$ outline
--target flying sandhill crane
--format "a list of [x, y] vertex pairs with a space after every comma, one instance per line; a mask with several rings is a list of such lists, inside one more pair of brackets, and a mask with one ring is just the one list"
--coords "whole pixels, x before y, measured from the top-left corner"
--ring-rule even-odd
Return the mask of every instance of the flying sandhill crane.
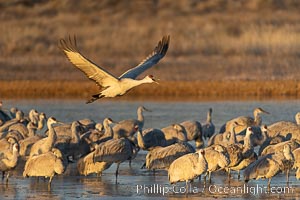
[[219, 145], [213, 145], [204, 149], [205, 153], [205, 155], [204, 156], [208, 164], [206, 176], [205, 174], [205, 181], [206, 179], [207, 174], [208, 176], [209, 182], [211, 182], [211, 173], [215, 171], [223, 169], [229, 165], [230, 161], [228, 155], [226, 154], [226, 150], [223, 146]]
[[202, 126], [202, 130], [204, 139], [206, 139], [212, 137], [212, 136], [215, 132], [215, 127], [212, 121], [212, 108], [209, 108], [209, 109], [207, 113], [207, 117], [206, 121]]
[[151, 83], [156, 82], [153, 76], [151, 75], [146, 76], [144, 79], [139, 80], [135, 79], [142, 73], [157, 63], [164, 57], [167, 51], [169, 46], [170, 36], [164, 36], [155, 48], [153, 52], [144, 60], [140, 64], [124, 73], [119, 77], [114, 76], [102, 68], [103, 67], [98, 66], [83, 56], [77, 49], [76, 40], [74, 36], [74, 41], [72, 41], [70, 36], [68, 42], [63, 39], [60, 40], [61, 48], [67, 57], [73, 65], [83, 72], [84, 72], [87, 77], [96, 83], [99, 87], [104, 88], [100, 93], [93, 95], [91, 99], [86, 103], [90, 103], [100, 98], [105, 97], [114, 97], [124, 95], [128, 91], [133, 88], [144, 83]]
[[51, 151], [30, 157], [27, 161], [23, 172], [23, 176], [26, 177], [32, 177], [32, 176], [50, 178], [48, 184], [48, 189], [50, 189], [52, 180], [55, 174], [63, 174], [67, 166], [67, 162], [65, 157], [63, 155], [59, 149], [53, 148], [52, 147]]
[[300, 148], [298, 148], [292, 151], [294, 158], [295, 162], [294, 163], [293, 168], [297, 170], [296, 171], [295, 175], [297, 179], [300, 179]]
[[38, 141], [31, 147], [30, 156], [31, 157], [34, 155], [38, 155], [40, 154], [49, 152], [53, 148], [56, 141], [57, 137], [56, 133], [53, 127], [54, 124], [60, 123], [62, 122], [58, 122], [54, 117], [50, 117], [49, 119], [48, 117], [47, 123], [48, 131], [49, 129], [48, 137], [42, 139]]
[[223, 125], [222, 126], [220, 130], [220, 133], [222, 133], [226, 131], [230, 131], [231, 124], [235, 122], [236, 122], [242, 126], [237, 127], [235, 131], [236, 131], [236, 134], [238, 134], [244, 130], [248, 127], [255, 126], [261, 126], [262, 120], [261, 116], [260, 115], [264, 113], [266, 114], [270, 114], [269, 113], [261, 108], [255, 108], [253, 112], [254, 118], [247, 116], [240, 116], [235, 118], [228, 121]]
[[152, 170], [159, 169], [163, 169], [167, 170], [172, 162], [178, 158], [186, 154], [195, 152], [195, 150], [193, 146], [186, 142], [181, 142], [165, 147], [156, 147], [149, 151], [146, 157], [146, 161], [145, 165], [147, 169]]
[[180, 125], [182, 125], [185, 129], [187, 137], [187, 140], [190, 141], [195, 140], [196, 148], [202, 148], [204, 144], [202, 134], [202, 127], [200, 122], [199, 121], [195, 121], [189, 120], [187, 121], [181, 122]]
[[237, 142], [236, 138], [236, 134], [235, 133], [236, 127], [240, 126], [241, 125], [236, 122], [230, 124], [230, 130], [223, 133], [215, 134], [210, 138], [208, 142], [208, 146], [210, 146], [214, 144], [219, 144], [225, 146], [227, 146], [231, 144], [235, 144]]
[[[90, 174], [97, 173], [97, 175], [99, 175], [105, 170], [109, 168], [113, 163], [111, 162], [94, 162], [95, 152], [95, 150], [87, 155], [81, 158], [77, 161], [77, 168], [79, 173], [86, 176]], [[97, 149], [97, 146], [96, 147]]]
[[113, 126], [113, 133], [119, 137], [128, 137], [133, 136], [136, 132], [136, 126], [138, 126], [138, 130], [142, 131], [144, 124], [144, 120], [143, 111], [147, 111], [149, 112], [151, 111], [147, 109], [143, 106], [139, 106], [137, 110], [137, 119], [129, 119], [123, 120], [115, 124], [117, 125]]
[[173, 162], [172, 163], [168, 171], [168, 175], [169, 181], [171, 184], [176, 183], [181, 181], [185, 181], [186, 183], [186, 191], [188, 191], [188, 181], [190, 181], [199, 176], [207, 171], [208, 165], [208, 164], [204, 156], [205, 152], [205, 151], [201, 149], [196, 153], [191, 153], [180, 157]]
[[136, 144], [127, 138], [120, 138], [118, 139], [112, 139], [100, 144], [96, 148], [94, 152], [94, 162], [102, 162], [113, 163], [117, 163], [116, 176], [116, 183], [118, 182], [117, 181], [119, 166], [121, 163], [127, 160], [131, 160], [136, 154], [138, 150], [135, 145]]
[[12, 153], [10, 150], [6, 150], [6, 151], [0, 153], [0, 171], [2, 171], [2, 180], [4, 179], [5, 173], [6, 172], [8, 172], [6, 178], [6, 182], [8, 182], [9, 175], [9, 171], [14, 169], [17, 166], [19, 154], [19, 144], [17, 143], [16, 142], [13, 146]]
[[283, 150], [275, 153], [265, 155], [260, 157], [254, 162], [249, 165], [244, 171], [244, 178], [245, 182], [247, 182], [252, 179], [256, 179], [257, 180], [261, 178], [264, 179], [264, 178], [269, 179], [268, 182], [268, 189], [270, 189], [271, 178], [281, 172], [286, 172], [287, 176], [286, 175], [287, 182], [288, 184], [289, 175], [289, 171], [294, 163], [294, 159], [290, 146], [287, 144], [285, 144]]

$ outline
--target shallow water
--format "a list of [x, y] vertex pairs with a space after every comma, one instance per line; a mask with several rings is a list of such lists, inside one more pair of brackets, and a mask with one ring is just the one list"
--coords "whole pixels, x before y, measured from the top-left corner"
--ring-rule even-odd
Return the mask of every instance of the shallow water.
[[[265, 188], [267, 180], [250, 181], [247, 185], [242, 181], [237, 180], [237, 173], [233, 172], [233, 177], [229, 182], [224, 172], [218, 172], [212, 175], [212, 183], [204, 185], [203, 181], [196, 180], [189, 185], [189, 194], [185, 195], [185, 183], [180, 183], [175, 186], [169, 185], [166, 171], [158, 171], [154, 174], [150, 171], [144, 169], [140, 169], [145, 159], [146, 151], [141, 151], [138, 156], [132, 163], [132, 167], [130, 169], [128, 162], [120, 164], [120, 171], [117, 184], [115, 182], [115, 172], [116, 166], [114, 165], [103, 173], [102, 177], [98, 177], [94, 175], [86, 177], [77, 175], [76, 168], [76, 164], [70, 164], [66, 172], [63, 176], [56, 176], [53, 180], [51, 190], [48, 190], [47, 183], [42, 178], [37, 182], [35, 178], [23, 178], [22, 175], [23, 166], [21, 161], [6, 186], [5, 181], [0, 183], [0, 199], [64, 199], [68, 198], [72, 199], [79, 198], [89, 199], [106, 198], [126, 198], [130, 199], [134, 198], [149, 199], [150, 197], [174, 199], [181, 198], [195, 199], [200, 197], [207, 199], [213, 199], [217, 197], [235, 199], [264, 198], [270, 199], [287, 198], [299, 198], [300, 186], [300, 182], [295, 179], [294, 171], [291, 173], [289, 187], [286, 187], [285, 178], [285, 174], [280, 174], [272, 179], [271, 186], [275, 188], [268, 193]], [[101, 121], [106, 117], [110, 117], [116, 121], [124, 119], [136, 117], [136, 110], [139, 105], [143, 105], [147, 108], [152, 110], [152, 112], [144, 112], [145, 120], [145, 128], [155, 127], [156, 128], [161, 128], [170, 124], [187, 120], [197, 120], [201, 122], [205, 122], [207, 110], [211, 107], [213, 108], [213, 120], [217, 131], [225, 121], [240, 115], [247, 115], [252, 116], [252, 110], [256, 107], [261, 107], [272, 114], [263, 116], [263, 123], [268, 124], [282, 120], [294, 121], [294, 114], [300, 110], [299, 101], [248, 101], [182, 102], [145, 102], [139, 101], [135, 102], [123, 101], [100, 101], [87, 105], [83, 101], [75, 100], [6, 100], [4, 103], [6, 108], [17, 107], [27, 113], [30, 109], [34, 108], [40, 112], [45, 112], [47, 116], [54, 116], [59, 120], [65, 122], [86, 118], [92, 119], [96, 121]]]

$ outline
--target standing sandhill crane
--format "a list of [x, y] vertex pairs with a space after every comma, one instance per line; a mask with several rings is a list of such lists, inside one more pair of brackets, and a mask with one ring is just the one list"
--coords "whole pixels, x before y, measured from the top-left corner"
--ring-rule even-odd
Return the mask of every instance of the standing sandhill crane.
[[5, 172], [8, 172], [6, 178], [6, 184], [8, 181], [9, 175], [9, 171], [13, 169], [17, 166], [19, 154], [19, 144], [17, 143], [16, 142], [13, 146], [12, 153], [8, 150], [1, 153], [0, 154], [0, 171], [2, 171], [2, 181], [4, 178]]
[[269, 130], [268, 133], [270, 137], [279, 136], [287, 137], [295, 139], [300, 140], [300, 126], [298, 120], [300, 119], [298, 119], [300, 115], [298, 112], [295, 116], [296, 124], [295, 122], [285, 121], [280, 121], [267, 126]]
[[131, 119], [123, 120], [117, 123], [113, 128], [113, 133], [119, 137], [128, 137], [133, 136], [136, 132], [136, 126], [138, 126], [138, 130], [141, 131], [142, 131], [144, 124], [144, 120], [143, 111], [145, 111], [152, 112], [143, 106], [139, 106], [137, 110], [137, 119]]
[[120, 138], [118, 139], [112, 139], [105, 142], [100, 145], [97, 146], [94, 152], [94, 162], [102, 162], [113, 163], [117, 163], [116, 176], [116, 183], [118, 182], [117, 181], [119, 166], [121, 163], [127, 160], [131, 160], [133, 156], [135, 156], [138, 150], [133, 142], [127, 138]]
[[38, 125], [39, 118], [39, 114], [37, 110], [33, 109], [32, 108], [29, 112], [29, 115], [28, 116], [30, 121], [34, 123], [36, 125]]
[[[248, 159], [253, 159], [250, 157], [254, 156], [254, 148], [252, 144], [251, 137], [251, 136], [253, 133], [252, 128], [250, 127], [248, 127], [246, 131], [246, 135], [244, 139], [244, 143], [243, 145], [239, 143], [232, 144], [226, 147], [227, 153], [230, 159], [230, 162], [226, 169], [228, 173], [228, 178], [230, 178], [232, 169], [239, 170], [241, 169], [243, 165], [238, 166], [243, 160]], [[246, 163], [249, 161], [245, 161]]]
[[299, 179], [300, 179], [300, 148], [298, 148], [292, 151], [294, 158], [295, 162], [294, 163], [293, 168], [297, 170], [295, 174], [296, 178]]
[[229, 158], [226, 154], [226, 151], [224, 147], [220, 145], [214, 145], [204, 149], [205, 153], [205, 155], [204, 156], [208, 164], [207, 171], [207, 172], [205, 176], [205, 181], [206, 179], [207, 174], [208, 176], [209, 182], [211, 182], [211, 173], [218, 170], [223, 169], [228, 166], [230, 162]]
[[42, 176], [46, 178], [49, 177], [48, 188], [49, 190], [51, 187], [51, 183], [53, 178], [55, 174], [63, 174], [66, 168], [66, 163], [65, 159], [59, 149], [53, 148], [52, 147], [51, 151], [30, 157], [27, 161], [23, 172], [23, 176], [26, 177], [30, 177], [35, 176], [37, 177]]
[[37, 130], [42, 130], [44, 127], [47, 121], [46, 114], [42, 112], [42, 113], [39, 114], [38, 122], [37, 126]]
[[72, 134], [71, 138], [69, 135], [63, 135], [57, 136], [56, 143], [55, 141], [54, 147], [58, 149], [59, 149], [68, 159], [70, 155], [73, 159], [77, 158], [76, 152], [75, 151], [79, 149], [80, 135], [80, 131], [81, 131], [79, 122], [77, 121], [73, 121], [71, 127]]
[[288, 184], [289, 172], [289, 171], [293, 164], [294, 160], [294, 158], [290, 147], [287, 143], [282, 150], [275, 153], [269, 154], [262, 156], [257, 160], [249, 165], [244, 171], [244, 178], [245, 182], [247, 182], [252, 179], [268, 178], [269, 179], [268, 184], [268, 189], [270, 189], [271, 178], [281, 172], [286, 171], [287, 174], [286, 179], [287, 177], [287, 182]]
[[164, 134], [161, 130], [157, 129], [149, 128], [151, 129], [146, 129], [142, 132], [138, 131], [137, 136], [138, 145], [141, 149], [146, 150], [150, 150], [155, 147], [158, 146], [164, 147], [170, 145], [168, 144]]
[[189, 120], [187, 121], [183, 121], [185, 122], [180, 123], [185, 129], [187, 136], [187, 140], [190, 141], [195, 140], [196, 148], [202, 148], [204, 144], [202, 136], [202, 127], [200, 122], [196, 121], [193, 121]]
[[170, 36], [164, 36], [155, 48], [153, 52], [144, 60], [140, 64], [124, 73], [119, 77], [114, 76], [99, 66], [90, 61], [81, 54], [77, 49], [76, 40], [75, 36], [73, 42], [70, 36], [68, 42], [63, 39], [60, 40], [61, 48], [71, 63], [80, 70], [85, 73], [86, 76], [97, 84], [99, 87], [104, 88], [100, 93], [93, 95], [91, 99], [86, 103], [91, 103], [100, 98], [105, 97], [114, 97], [124, 95], [128, 91], [133, 88], [144, 83], [151, 83], [156, 82], [153, 76], [151, 75], [146, 76], [145, 78], [140, 80], [135, 80], [139, 75], [157, 63], [164, 57], [168, 49], [169, 45]]
[[225, 146], [227, 146], [231, 144], [235, 144], [237, 142], [236, 138], [236, 134], [235, 133], [236, 127], [240, 126], [241, 125], [236, 122], [230, 124], [230, 131], [227, 131], [223, 133], [218, 134], [214, 134], [209, 140], [208, 142], [208, 146], [210, 146], [214, 144], [219, 144]]
[[212, 121], [212, 108], [209, 108], [208, 112], [207, 113], [207, 117], [206, 121], [202, 126], [203, 135], [204, 139], [206, 139], [212, 137], [212, 136], [215, 132], [215, 127]]
[[282, 142], [272, 145], [267, 146], [261, 153], [262, 156], [267, 154], [274, 153], [280, 151], [284, 148], [284, 146], [288, 144], [290, 147], [292, 151], [300, 147], [300, 145], [298, 141], [293, 139], [290, 140]]
[[[93, 173], [97, 173], [99, 175], [105, 170], [109, 168], [113, 163], [111, 162], [94, 162], [95, 152], [95, 150], [84, 157], [80, 158], [77, 162], [77, 168], [79, 173], [86, 176]], [[97, 145], [96, 148], [98, 148]]]
[[235, 118], [228, 121], [223, 125], [222, 126], [220, 130], [220, 133], [230, 130], [230, 124], [237, 122], [237, 123], [243, 125], [241, 126], [240, 126], [235, 130], [237, 134], [241, 132], [247, 128], [247, 127], [256, 126], [261, 126], [262, 120], [260, 115], [264, 113], [267, 114], [269, 114], [270, 113], [266, 111], [261, 108], [255, 108], [253, 112], [254, 118], [247, 116], [240, 116]]
[[163, 128], [160, 130], [164, 133], [165, 137], [165, 138], [169, 144], [172, 144], [178, 141], [184, 142], [187, 141], [187, 137], [186, 130], [182, 125], [178, 124], [173, 124], [171, 125]]
[[204, 156], [205, 152], [204, 150], [200, 150], [196, 153], [191, 153], [180, 157], [173, 162], [172, 163], [168, 171], [169, 182], [172, 184], [177, 182], [184, 181], [186, 182], [186, 191], [188, 191], [188, 181], [190, 181], [199, 176], [207, 171], [208, 165], [208, 164]]
[[62, 122], [58, 122], [54, 117], [49, 117], [47, 121], [47, 125], [49, 132], [48, 137], [45, 138], [38, 141], [34, 144], [33, 145], [30, 152], [30, 157], [32, 157], [34, 155], [38, 155], [40, 154], [49, 152], [53, 148], [56, 141], [57, 137], [56, 133], [53, 127], [54, 124], [60, 123]]
[[181, 142], [165, 147], [156, 147], [149, 151], [146, 157], [146, 161], [145, 165], [147, 169], [152, 170], [159, 169], [163, 169], [167, 170], [172, 162], [178, 158], [186, 154], [190, 153], [194, 153], [195, 151], [194, 147], [189, 144], [190, 143], [185, 142]]

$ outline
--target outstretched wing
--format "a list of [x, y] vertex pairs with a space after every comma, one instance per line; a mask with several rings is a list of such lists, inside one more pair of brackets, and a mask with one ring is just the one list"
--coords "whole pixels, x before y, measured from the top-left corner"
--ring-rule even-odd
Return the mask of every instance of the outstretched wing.
[[159, 62], [159, 60], [163, 58], [165, 55], [167, 51], [169, 46], [170, 36], [168, 35], [169, 36], [164, 36], [159, 42], [152, 53], [138, 65], [122, 74], [119, 78], [130, 78], [134, 79], [139, 75], [154, 65]]
[[107, 87], [118, 81], [118, 79], [111, 74], [95, 64], [91, 61], [86, 58], [78, 51], [76, 43], [76, 39], [74, 35], [74, 40], [73, 42], [70, 36], [68, 41], [67, 41], [63, 39], [60, 40], [60, 47], [63, 51], [71, 63], [80, 70], [90, 79], [96, 82], [96, 84], [100, 87]]

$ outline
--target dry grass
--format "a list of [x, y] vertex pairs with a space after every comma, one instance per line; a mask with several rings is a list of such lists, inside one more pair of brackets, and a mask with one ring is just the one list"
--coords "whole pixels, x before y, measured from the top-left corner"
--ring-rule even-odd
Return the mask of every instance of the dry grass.
[[[100, 1], [86, 0], [66, 0], [62, 1], [52, 0], [0, 1], [1, 12], [0, 16], [1, 30], [0, 45], [0, 78], [5, 85], [13, 84], [18, 96], [37, 97], [63, 97], [65, 93], [70, 97], [86, 97], [90, 94], [78, 94], [71, 85], [85, 81], [77, 87], [88, 89], [92, 83], [87, 83], [83, 74], [71, 66], [57, 46], [58, 40], [71, 34], [77, 34], [79, 49], [89, 58], [114, 74], [119, 75], [128, 68], [137, 64], [152, 51], [158, 40], [165, 34], [171, 34], [171, 42], [169, 50], [165, 58], [158, 65], [146, 72], [168, 82], [176, 81], [176, 88], [169, 88], [163, 84], [155, 91], [149, 86], [142, 87], [158, 95], [177, 96], [181, 95], [202, 96], [211, 95], [215, 96], [240, 95], [248, 94], [252, 96], [269, 95], [273, 96], [284, 95], [298, 96], [298, 90], [293, 87], [300, 76], [299, 64], [300, 60], [300, 17], [299, 13], [300, 2], [292, 0], [251, 0], [247, 1], [225, 0], [211, 0], [207, 1], [187, 0], [180, 1], [166, 0], [140, 0], [126, 1], [104, 0]], [[20, 91], [18, 84], [22, 82], [26, 88], [34, 87], [34, 91]], [[1, 96], [12, 97], [6, 87], [1, 86]], [[213, 83], [224, 89], [216, 92], [201, 89], [207, 87], [215, 89]], [[55, 92], [61, 83], [66, 87], [63, 92]], [[137, 89], [130, 93], [142, 95], [142, 89]], [[292, 84], [289, 91], [282, 84]], [[244, 85], [243, 90], [238, 87], [237, 83]], [[187, 92], [184, 86], [191, 88]]]
[[[236, 98], [241, 99], [253, 99], [276, 98], [290, 98], [295, 99], [300, 97], [300, 83], [296, 81], [220, 81], [216, 82], [202, 81], [187, 82], [181, 81], [169, 81], [165, 82], [161, 82], [160, 85], [152, 84], [148, 84], [135, 88], [122, 98], [125, 99], [135, 99], [137, 98], [146, 100], [183, 99], [195, 99], [199, 100], [212, 99], [232, 99]], [[88, 99], [93, 94], [97, 93], [97, 87], [88, 81], [68, 81], [53, 81], [49, 82], [43, 81], [1, 81], [0, 94], [1, 92], [1, 98], [81, 98]]]

